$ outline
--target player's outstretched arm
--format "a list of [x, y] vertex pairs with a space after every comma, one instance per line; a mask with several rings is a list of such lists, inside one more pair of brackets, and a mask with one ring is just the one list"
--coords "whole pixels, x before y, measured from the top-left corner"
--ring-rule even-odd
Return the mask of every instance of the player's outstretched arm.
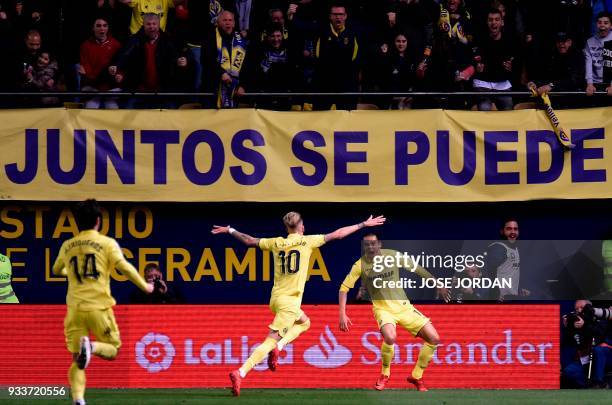
[[325, 242], [341, 239], [361, 229], [367, 227], [379, 226], [385, 223], [386, 219], [383, 215], [375, 217], [371, 215], [368, 219], [358, 224], [353, 225], [340, 228], [331, 233], [325, 235]]
[[119, 261], [115, 264], [115, 268], [118, 270], [140, 289], [148, 294], [152, 294], [154, 290], [154, 283], [148, 283], [138, 272], [127, 260], [124, 259]]
[[350, 319], [346, 314], [347, 291], [339, 291], [339, 329], [342, 331], [349, 331], [350, 326], [352, 326], [352, 323]]
[[63, 261], [60, 260], [55, 262], [52, 268], [52, 271], [53, 275], [66, 277], [67, 275], [67, 271], [64, 265]]
[[248, 246], [259, 246], [259, 242], [260, 238], [256, 238], [244, 233], [238, 231], [230, 226], [223, 226], [213, 225], [213, 229], [211, 231], [212, 234], [221, 234], [226, 233], [230, 234], [235, 238], [243, 243]]

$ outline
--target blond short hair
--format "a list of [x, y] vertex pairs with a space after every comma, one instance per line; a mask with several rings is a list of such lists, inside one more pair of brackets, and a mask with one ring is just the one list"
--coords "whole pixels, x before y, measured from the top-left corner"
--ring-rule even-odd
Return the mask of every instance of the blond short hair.
[[302, 219], [301, 215], [297, 212], [292, 211], [292, 212], [287, 213], [283, 218], [283, 222], [286, 227], [290, 229], [292, 229], [296, 228], [298, 224], [302, 221]]

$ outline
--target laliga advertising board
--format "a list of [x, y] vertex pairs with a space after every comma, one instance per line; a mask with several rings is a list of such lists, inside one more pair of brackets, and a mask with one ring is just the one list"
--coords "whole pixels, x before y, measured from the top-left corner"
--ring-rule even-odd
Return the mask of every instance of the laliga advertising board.
[[[132, 388], [227, 387], [228, 373], [239, 366], [267, 333], [266, 326], [273, 317], [265, 305], [203, 306], [180, 306], [117, 306], [115, 310], [123, 344], [117, 359], [112, 362], [93, 361], [87, 373], [88, 387]], [[432, 388], [559, 389], [559, 305], [465, 305], [419, 305], [419, 309], [432, 319], [441, 337], [441, 343], [427, 371], [427, 384]], [[349, 333], [338, 330], [338, 310], [336, 305], [306, 306], [302, 307], [311, 319], [313, 326], [281, 354], [279, 370], [272, 374], [265, 363], [259, 364], [243, 384], [243, 388], [372, 388], [380, 372], [380, 337], [369, 305], [349, 306], [347, 311], [354, 324]], [[0, 343], [3, 348], [3, 366], [0, 370], [0, 380], [5, 384], [64, 384], [70, 357], [63, 345], [62, 325], [66, 307], [58, 305], [23, 305], [10, 310], [0, 332]], [[407, 388], [405, 379], [417, 359], [421, 341], [414, 338], [407, 332], [399, 328], [389, 388]]]

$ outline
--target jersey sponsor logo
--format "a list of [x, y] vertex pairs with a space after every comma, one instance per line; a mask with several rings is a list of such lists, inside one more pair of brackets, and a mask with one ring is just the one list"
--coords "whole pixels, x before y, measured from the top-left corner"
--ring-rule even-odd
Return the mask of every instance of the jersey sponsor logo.
[[350, 362], [352, 358], [352, 354], [349, 349], [339, 344], [336, 338], [330, 329], [328, 324], [326, 325], [325, 330], [320, 336], [320, 345], [313, 345], [304, 352], [304, 360], [311, 365], [318, 368], [335, 368], [343, 366]]
[[139, 365], [150, 373], [155, 373], [169, 369], [173, 361], [175, 354], [175, 348], [168, 336], [154, 332], [150, 332], [138, 341], [135, 347], [136, 361]]

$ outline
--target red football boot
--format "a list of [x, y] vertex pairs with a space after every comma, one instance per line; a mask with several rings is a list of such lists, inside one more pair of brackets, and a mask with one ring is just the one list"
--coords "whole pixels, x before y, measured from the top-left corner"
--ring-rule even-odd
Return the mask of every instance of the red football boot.
[[267, 363], [270, 371], [276, 371], [278, 366], [279, 355], [279, 351], [277, 347], [276, 347], [271, 351], [269, 353]]
[[376, 382], [375, 387], [376, 390], [380, 391], [384, 390], [386, 384], [389, 380], [389, 376], [387, 376], [383, 374], [382, 373]]
[[408, 376], [407, 379], [408, 382], [413, 384], [414, 386], [415, 384], [416, 389], [421, 392], [425, 392], [429, 390], [426, 387], [422, 378], [421, 379], [417, 379], [411, 376]]
[[232, 388], [231, 388], [233, 396], [240, 396], [241, 380], [243, 379], [241, 378], [239, 370], [233, 370], [229, 375], [232, 384]]

